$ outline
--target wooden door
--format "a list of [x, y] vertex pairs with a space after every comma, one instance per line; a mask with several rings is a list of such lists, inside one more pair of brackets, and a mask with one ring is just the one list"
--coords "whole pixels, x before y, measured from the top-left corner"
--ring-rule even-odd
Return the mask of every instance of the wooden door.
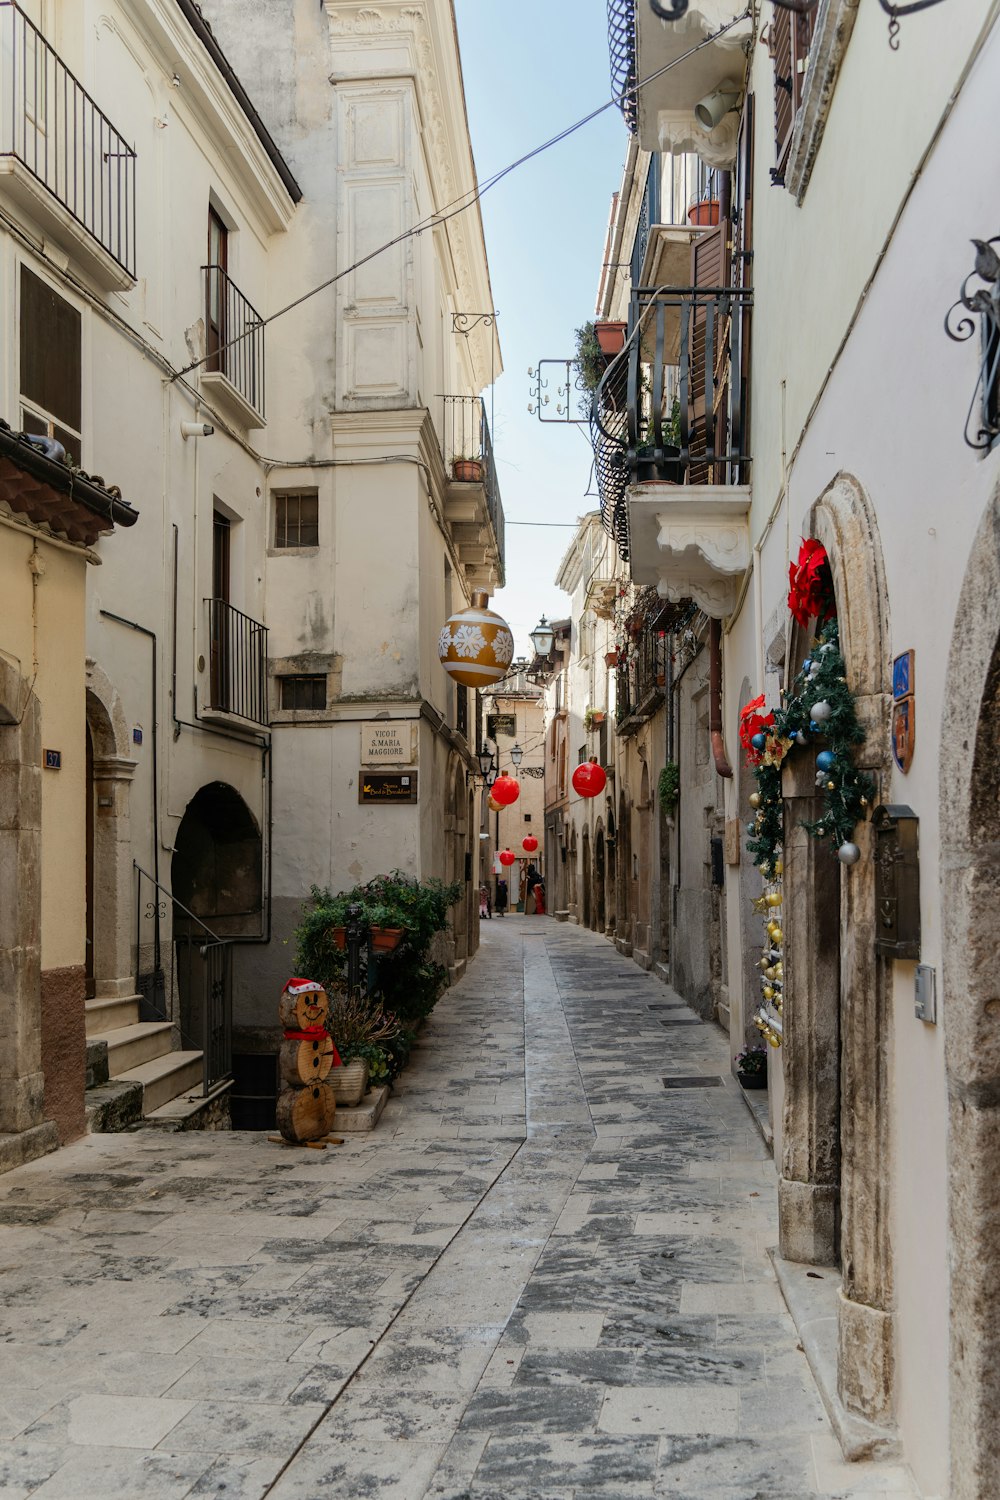
[[214, 372], [226, 372], [226, 292], [228, 284], [228, 230], [219, 215], [210, 207], [208, 219], [208, 239], [206, 285], [206, 370]]
[[229, 604], [230, 600], [231, 538], [231, 526], [228, 518], [216, 511], [213, 515], [213, 562], [210, 634], [212, 707], [228, 711], [230, 705], [229, 638], [230, 629]]
[[85, 774], [86, 796], [85, 819], [86, 823], [85, 872], [86, 925], [85, 934], [85, 998], [94, 998], [96, 990], [94, 954], [95, 924], [95, 882], [94, 878], [95, 856], [94, 844], [95, 836], [95, 807], [96, 789], [94, 781], [94, 757], [92, 736], [88, 723], [85, 733]]

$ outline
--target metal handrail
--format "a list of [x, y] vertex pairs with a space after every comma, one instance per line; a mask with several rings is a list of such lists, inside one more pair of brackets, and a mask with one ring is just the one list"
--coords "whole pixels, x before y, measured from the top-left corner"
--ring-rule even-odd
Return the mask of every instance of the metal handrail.
[[261, 416], [265, 416], [265, 352], [263, 319], [221, 265], [204, 265], [207, 345], [206, 373], [222, 373], [249, 405]]
[[[743, 483], [752, 459], [745, 445], [748, 393], [742, 370], [742, 352], [754, 296], [748, 287], [634, 287], [625, 349], [610, 363], [595, 392], [591, 412], [591, 433], [604, 527], [616, 542], [623, 560], [628, 560], [630, 546], [626, 490], [645, 473], [651, 478], [676, 483]], [[677, 442], [671, 441], [667, 428], [675, 402], [678, 416]], [[667, 343], [667, 313], [676, 325], [676, 349]]]
[[133, 859], [133, 868], [141, 875], [170, 898], [172, 904], [181, 909], [185, 915], [198, 924], [213, 942], [220, 942], [227, 941], [214, 932], [195, 914], [174, 896], [172, 892]]
[[136, 209], [135, 180], [136, 151], [126, 141], [15, 0], [0, 0], [0, 156], [14, 157], [104, 249], [131, 278], [135, 278]]

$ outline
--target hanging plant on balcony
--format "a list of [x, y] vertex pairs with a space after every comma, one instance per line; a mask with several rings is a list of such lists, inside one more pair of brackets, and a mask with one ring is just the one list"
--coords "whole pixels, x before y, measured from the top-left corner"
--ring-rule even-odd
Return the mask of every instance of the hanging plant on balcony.
[[578, 373], [578, 384], [582, 389], [591, 394], [595, 391], [606, 370], [608, 361], [598, 340], [594, 322], [590, 320], [575, 330], [576, 344], [575, 362]]

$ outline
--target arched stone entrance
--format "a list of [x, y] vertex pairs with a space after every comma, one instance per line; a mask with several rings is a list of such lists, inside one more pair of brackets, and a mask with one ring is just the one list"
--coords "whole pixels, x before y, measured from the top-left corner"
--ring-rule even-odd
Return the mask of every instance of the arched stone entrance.
[[631, 953], [631, 885], [632, 881], [631, 826], [631, 811], [623, 788], [619, 795], [618, 832], [616, 848], [617, 857], [616, 862], [617, 875], [616, 890], [616, 927], [618, 944], [626, 946], [626, 951]]
[[609, 796], [606, 800], [607, 822], [606, 849], [606, 920], [605, 931], [609, 936], [615, 933], [617, 925], [616, 898], [617, 883], [616, 878], [616, 826], [612, 799]]
[[994, 1500], [1000, 1467], [1000, 1118], [1000, 794], [1000, 491], [985, 514], [974, 543], [955, 618], [946, 683], [941, 740], [941, 885], [943, 984], [942, 1006], [949, 1105], [949, 1254], [951, 1270], [950, 1429], [952, 1500]]
[[582, 833], [581, 855], [582, 875], [582, 898], [580, 920], [581, 925], [590, 928], [592, 924], [591, 910], [592, 896], [592, 865], [590, 831], [588, 827], [584, 826]]
[[[786, 954], [783, 1141], [779, 1183], [780, 1253], [790, 1260], [842, 1265], [838, 1334], [838, 1390], [844, 1405], [877, 1424], [892, 1420], [895, 1382], [892, 1327], [893, 1270], [890, 1237], [890, 1176], [887, 1059], [891, 1051], [892, 1018], [885, 962], [875, 957], [874, 867], [870, 823], [855, 830], [862, 857], [854, 867], [842, 867], [799, 826], [816, 796], [813, 758], [799, 755], [785, 771], [784, 867]], [[827, 548], [835, 588], [842, 653], [866, 739], [854, 759], [875, 778], [877, 803], [887, 782], [890, 704], [888, 602], [875, 513], [861, 485], [850, 475], [840, 473], [810, 509], [809, 532]], [[807, 639], [795, 626], [787, 656], [790, 677], [805, 654]]]
[[254, 936], [260, 931], [262, 912], [262, 836], [256, 820], [240, 794], [226, 782], [214, 782], [202, 787], [189, 802], [177, 832], [171, 867], [174, 943], [177, 956], [176, 981], [179, 1009], [177, 1018], [184, 1046], [202, 1048], [206, 1045], [203, 999], [209, 953], [202, 951], [208, 932], [221, 939]]
[[606, 923], [605, 877], [606, 855], [605, 836], [602, 821], [598, 820], [595, 832], [593, 926], [596, 931], [603, 934]]
[[136, 985], [131, 930], [133, 911], [133, 856], [130, 820], [130, 793], [136, 765], [130, 754], [130, 735], [119, 697], [106, 674], [89, 658], [86, 671], [87, 795], [87, 998], [112, 998], [132, 995]]
[[640, 779], [638, 841], [638, 877], [636, 885], [635, 932], [634, 941], [636, 948], [652, 958], [651, 928], [652, 914], [652, 893], [651, 888], [652, 866], [650, 840], [653, 811], [650, 790], [650, 776], [647, 762], [643, 759]]

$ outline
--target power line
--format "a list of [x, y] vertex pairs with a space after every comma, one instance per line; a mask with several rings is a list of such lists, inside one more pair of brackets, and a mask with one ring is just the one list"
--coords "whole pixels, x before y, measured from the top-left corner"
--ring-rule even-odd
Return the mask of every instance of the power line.
[[[621, 96], [614, 96], [566, 128], [495, 173], [482, 184], [460, 195], [437, 214], [433, 214], [402, 232], [260, 321], [253, 329], [262, 328], [277, 320], [395, 246], [439, 226], [478, 203], [489, 190], [518, 168], [561, 142], [612, 107], [620, 107], [623, 100], [630, 95], [638, 95], [639, 91], [710, 44], [751, 15], [749, 7], [744, 13], [724, 25], [679, 56], [625, 90]], [[179, 370], [171, 379], [177, 379], [200, 367], [246, 337], [246, 332], [230, 340]]]

